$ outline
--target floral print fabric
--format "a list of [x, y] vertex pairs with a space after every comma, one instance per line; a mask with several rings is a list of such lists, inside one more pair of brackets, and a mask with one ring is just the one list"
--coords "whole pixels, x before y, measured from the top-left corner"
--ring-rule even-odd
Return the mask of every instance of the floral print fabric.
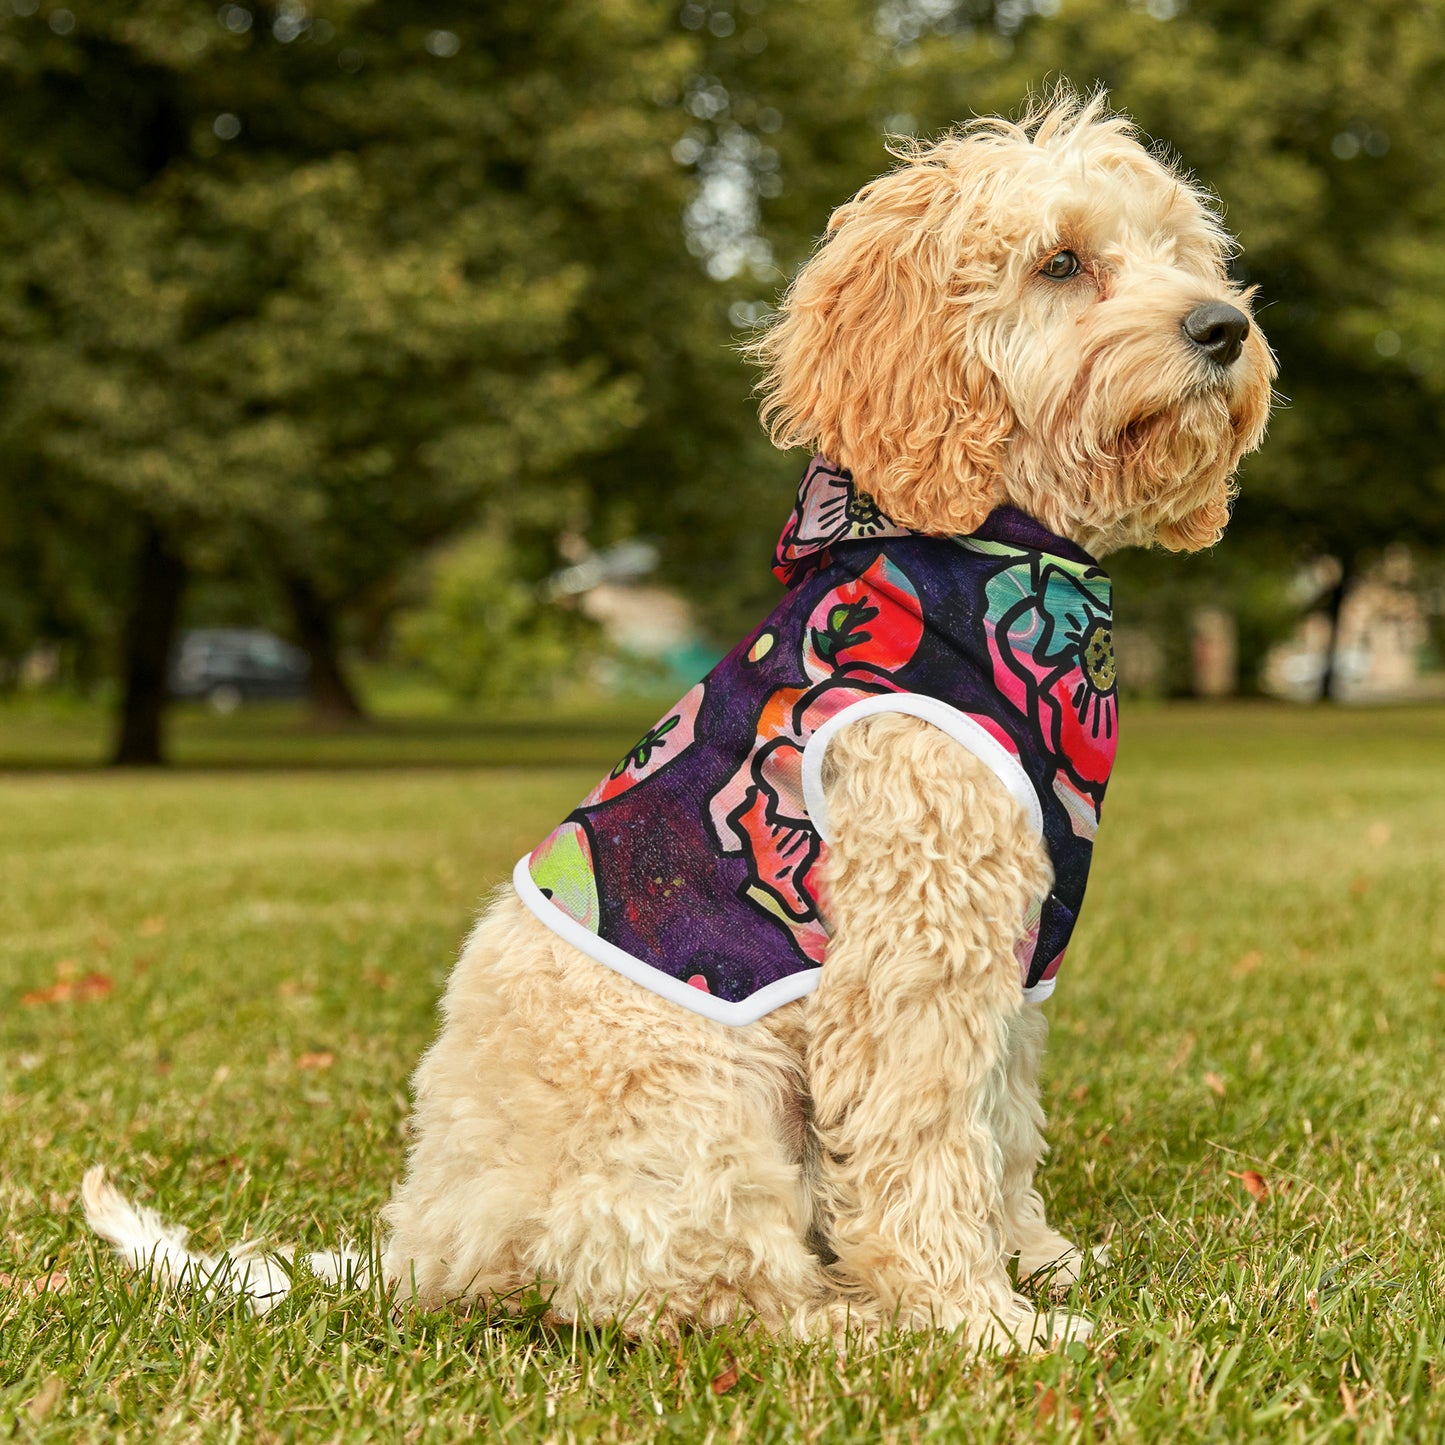
[[1020, 925], [1018, 952], [1022, 987], [1037, 997], [1050, 991], [1079, 909], [1118, 730], [1109, 578], [1086, 553], [1015, 510], [1001, 507], [971, 537], [935, 538], [898, 528], [855, 488], [849, 474], [815, 457], [778, 545], [774, 570], [789, 589], [777, 608], [647, 733], [517, 870], [518, 889], [537, 914], [604, 962], [713, 1017], [739, 1022], [810, 990], [828, 950], [827, 914], [819, 883], [827, 848], [803, 801], [802, 770], [809, 739], [853, 703], [893, 695], [935, 699], [989, 734], [1018, 762], [1036, 794], [1055, 873], [1054, 889]]

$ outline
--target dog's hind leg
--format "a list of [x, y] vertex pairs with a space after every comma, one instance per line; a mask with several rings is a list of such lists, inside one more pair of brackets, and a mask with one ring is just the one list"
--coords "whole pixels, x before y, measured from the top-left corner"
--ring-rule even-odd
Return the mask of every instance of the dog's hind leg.
[[591, 960], [576, 961], [590, 976], [591, 1003], [545, 1060], [559, 1086], [577, 1102], [576, 1118], [561, 1145], [556, 1185], [526, 1254], [537, 1274], [558, 1281], [553, 1310], [564, 1319], [582, 1312], [617, 1319], [628, 1329], [674, 1336], [685, 1322], [706, 1327], [750, 1321], [776, 1333], [794, 1326], [798, 1306], [824, 1295], [823, 1267], [807, 1245], [812, 1209], [803, 1169], [806, 1124], [801, 1099], [802, 1052], [789, 1042], [786, 1017], [739, 1029], [709, 1022], [610, 974], [598, 980]]
[[812, 1203], [804, 1172], [802, 1003], [787, 1006], [746, 1029], [717, 1024], [676, 1006], [582, 955], [538, 922], [514, 896], [502, 895], [478, 926], [447, 989], [444, 1030], [418, 1069], [409, 1173], [385, 1212], [391, 1231], [383, 1269], [402, 1294], [429, 1305], [456, 1298], [507, 1299], [536, 1290], [549, 1298], [555, 1319], [617, 1320], [629, 1332], [674, 1335], [686, 1323], [713, 1325], [750, 1318], [777, 1332], [792, 1327], [800, 1309], [825, 1292], [821, 1263], [807, 1245]]
[[1038, 1346], [1088, 1333], [1086, 1320], [1042, 1316], [1009, 1283], [1004, 1159], [997, 1128], [1011, 1033], [1023, 1004], [1013, 948], [1030, 903], [1045, 891], [1050, 877], [1042, 844], [996, 776], [944, 733], [914, 718], [882, 715], [854, 723], [834, 740], [824, 774], [833, 829], [826, 893], [834, 934], [818, 989], [809, 1002], [809, 1076], [819, 1147], [819, 1200], [837, 1271], [905, 1325], [967, 1326], [970, 1340], [989, 1346]]

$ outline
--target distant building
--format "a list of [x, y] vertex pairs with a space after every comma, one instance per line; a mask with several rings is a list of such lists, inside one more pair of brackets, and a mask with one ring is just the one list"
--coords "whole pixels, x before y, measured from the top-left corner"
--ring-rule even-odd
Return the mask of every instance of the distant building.
[[[721, 655], [698, 627], [692, 606], [675, 591], [643, 580], [655, 570], [659, 554], [650, 543], [633, 539], [593, 553], [577, 542], [571, 549], [578, 560], [548, 577], [543, 589], [550, 598], [574, 597], [584, 614], [598, 623], [622, 660], [609, 669], [614, 683], [624, 687], [651, 680], [660, 685], [690, 684], [705, 674]], [[628, 660], [643, 665], [629, 668]]]
[[[1424, 670], [1430, 634], [1426, 602], [1414, 579], [1411, 555], [1406, 547], [1389, 548], [1379, 565], [1350, 585], [1342, 604], [1335, 647], [1335, 697], [1342, 701], [1361, 702], [1445, 698], [1445, 675]], [[1265, 692], [1299, 701], [1318, 698], [1331, 640], [1330, 618], [1324, 610], [1314, 610], [1302, 618], [1292, 637], [1268, 653], [1260, 681]], [[1318, 594], [1318, 572], [1303, 580]]]

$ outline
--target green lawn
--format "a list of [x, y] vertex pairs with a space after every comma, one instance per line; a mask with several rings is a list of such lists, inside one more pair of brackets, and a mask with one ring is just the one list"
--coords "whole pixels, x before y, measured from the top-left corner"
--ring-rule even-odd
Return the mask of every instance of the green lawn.
[[[1084, 921], [1055, 1000], [1047, 1086], [1054, 1154], [1044, 1185], [1060, 1228], [1114, 1249], [1077, 1301], [1100, 1322], [1095, 1342], [1066, 1356], [977, 1362], [952, 1338], [909, 1337], [840, 1364], [828, 1350], [714, 1336], [673, 1351], [453, 1313], [395, 1318], [375, 1296], [303, 1282], [271, 1317], [158, 1295], [101, 1255], [82, 1233], [75, 1200], [85, 1165], [104, 1159], [136, 1197], [193, 1226], [203, 1247], [253, 1232], [318, 1246], [366, 1229], [403, 1160], [407, 1073], [433, 1029], [433, 1003], [478, 900], [630, 741], [651, 708], [460, 726], [438, 720], [335, 740], [306, 732], [287, 714], [185, 724], [177, 752], [192, 768], [157, 777], [37, 768], [0, 777], [0, 1439], [77, 1440], [800, 1440], [1437, 1441], [1445, 1439], [1445, 1049], [1445, 712], [1134, 708], [1127, 725]], [[83, 762], [94, 726], [0, 715], [0, 757], [33, 765]], [[730, 1351], [740, 1375], [719, 1393]]]

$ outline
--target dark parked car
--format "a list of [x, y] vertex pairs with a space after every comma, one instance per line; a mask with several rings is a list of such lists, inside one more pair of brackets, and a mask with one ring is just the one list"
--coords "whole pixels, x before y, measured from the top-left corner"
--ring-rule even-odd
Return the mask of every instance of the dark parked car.
[[206, 699], [218, 712], [231, 712], [247, 701], [298, 698], [306, 694], [309, 662], [303, 651], [262, 629], [198, 629], [184, 633], [172, 662], [169, 685], [172, 696], [181, 699]]

